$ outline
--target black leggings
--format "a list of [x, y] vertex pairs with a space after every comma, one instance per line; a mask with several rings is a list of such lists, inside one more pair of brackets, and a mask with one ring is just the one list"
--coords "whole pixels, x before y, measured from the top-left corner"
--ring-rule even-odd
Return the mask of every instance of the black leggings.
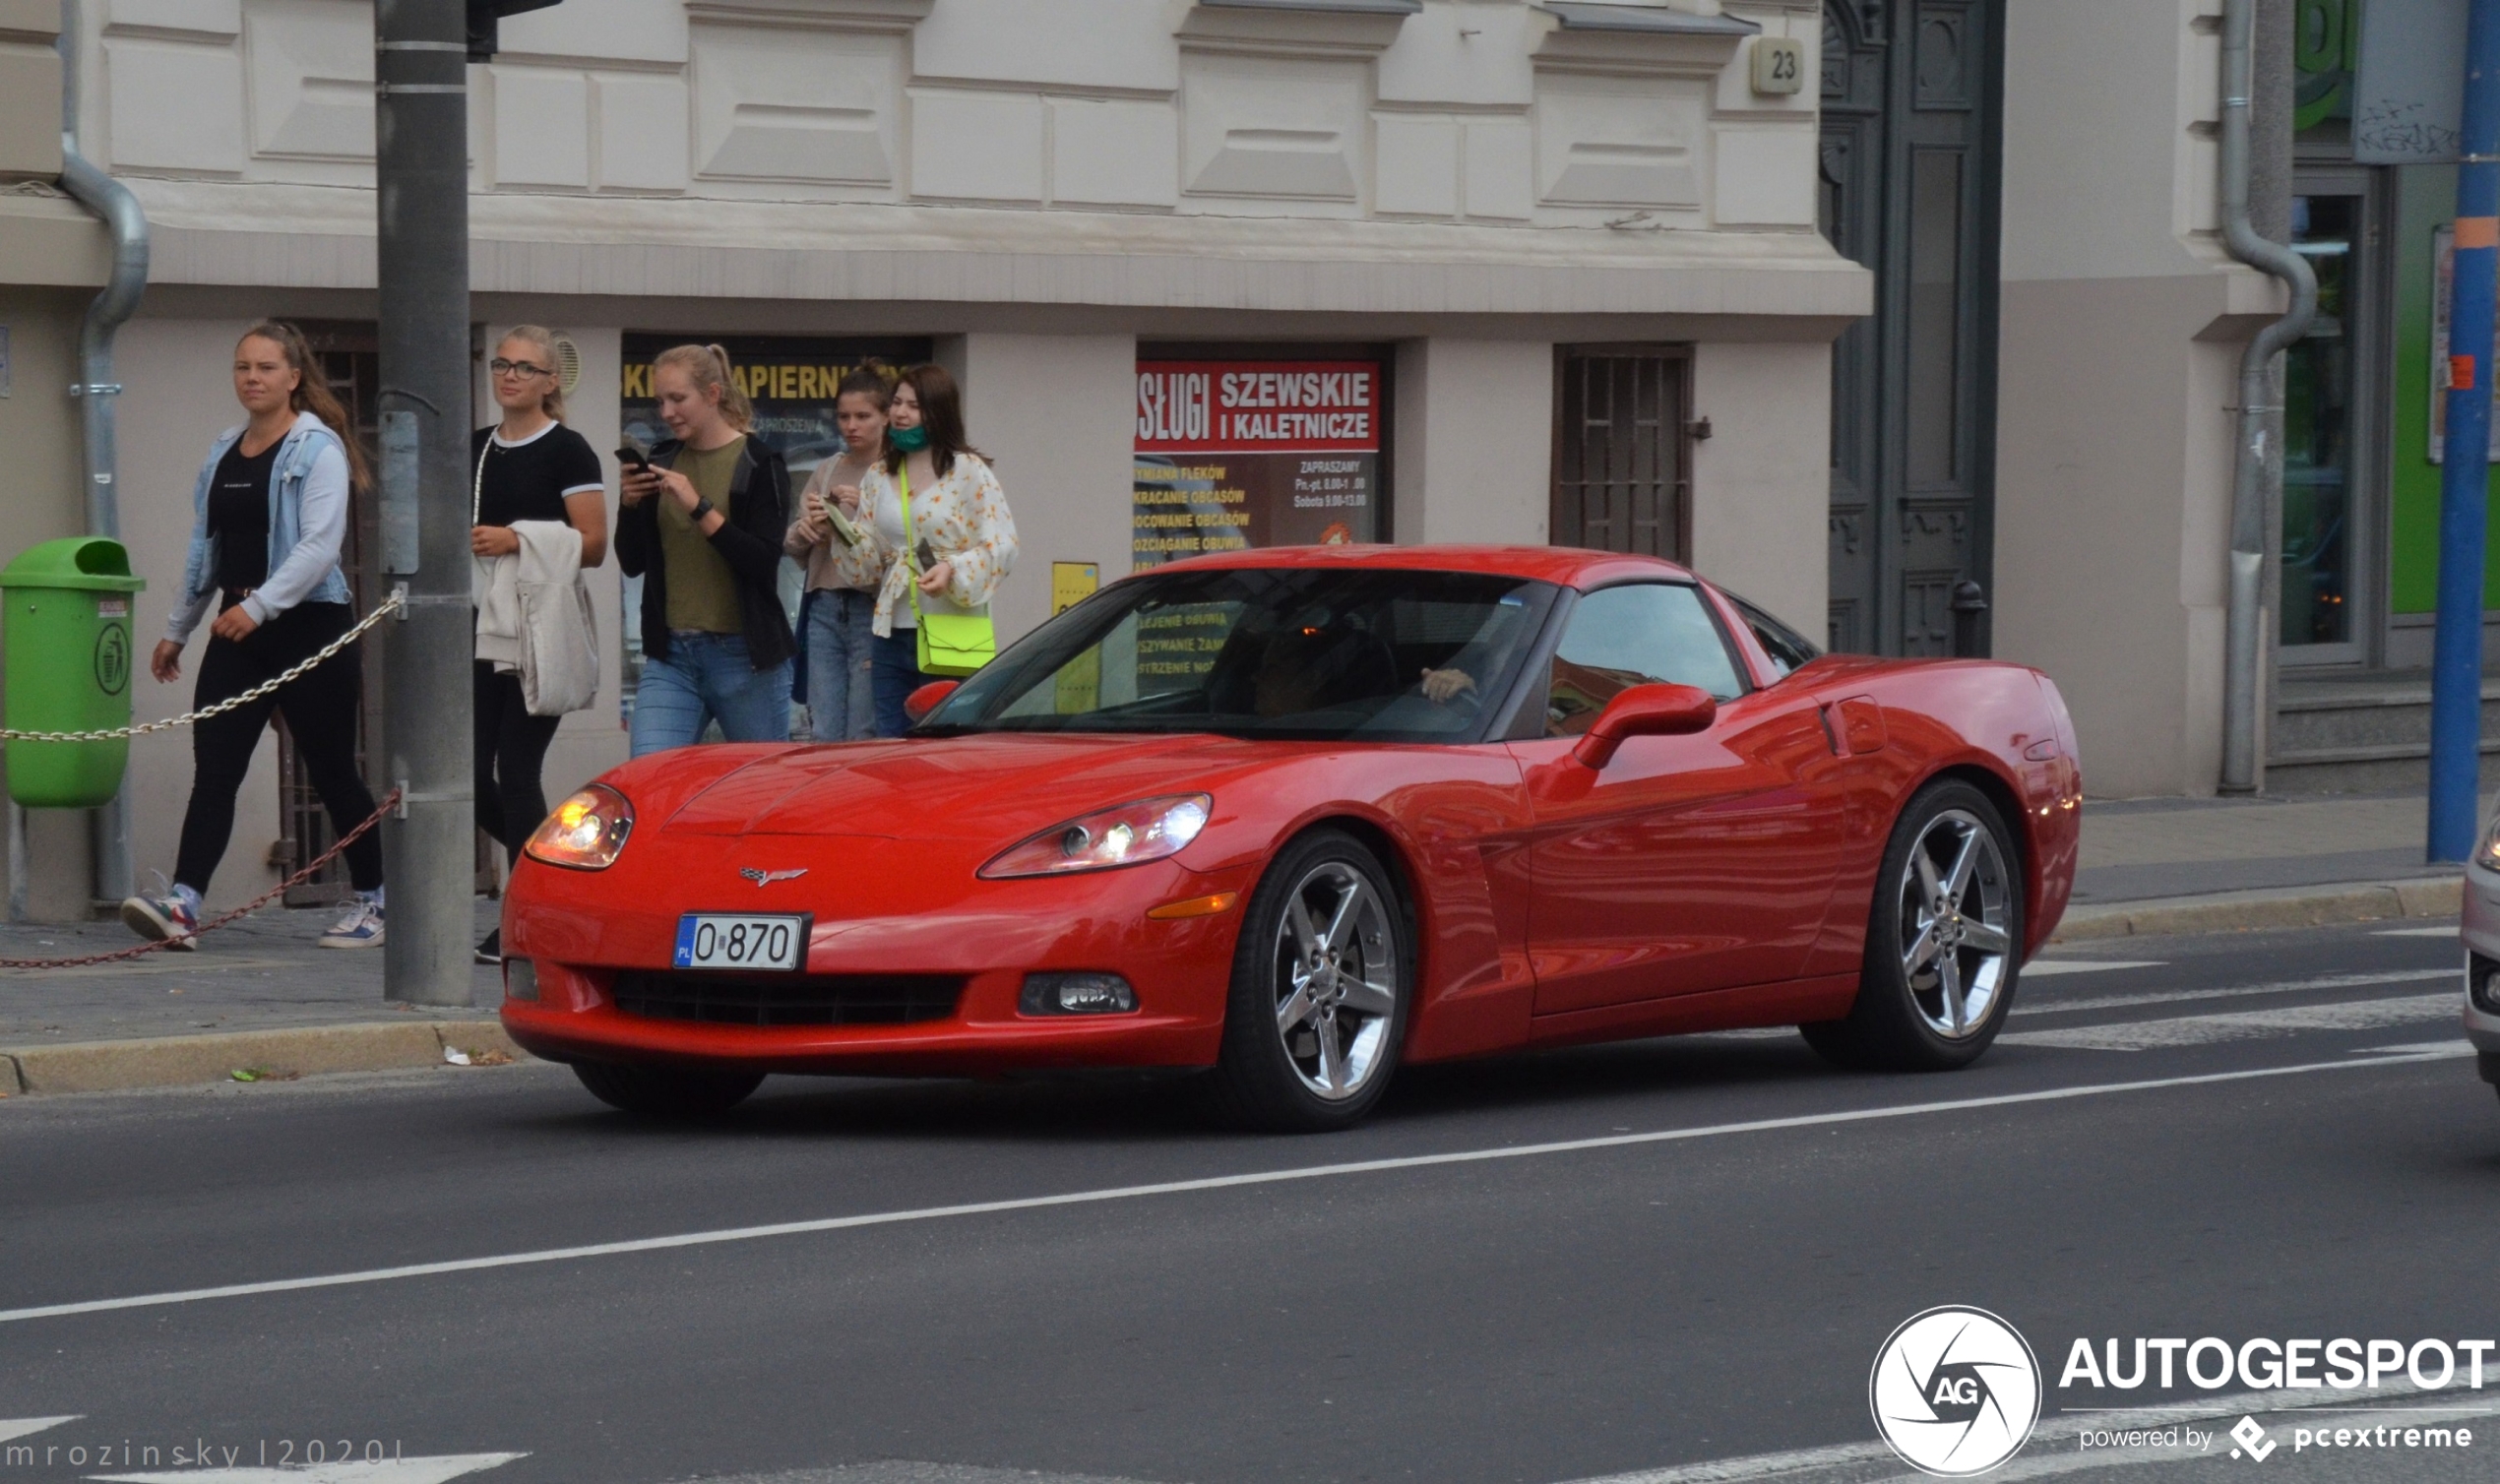
[[[355, 756], [361, 675], [359, 643], [271, 694], [194, 726], [195, 777], [180, 838], [174, 881], [204, 895], [232, 835], [236, 796], [272, 713], [282, 714], [297, 752], [338, 835], [344, 835], [372, 815], [376, 805], [357, 770]], [[317, 652], [352, 626], [352, 613], [345, 604], [306, 603], [279, 615], [239, 643], [212, 636], [200, 660], [194, 708], [205, 708], [251, 689]], [[344, 851], [352, 884], [360, 893], [379, 889], [383, 880], [379, 833], [370, 831]]]
[[517, 864], [523, 846], [548, 812], [541, 781], [542, 763], [562, 717], [530, 714], [517, 672], [497, 673], [490, 662], [473, 659], [472, 684], [474, 726], [474, 807], [477, 826], [506, 847], [510, 860]]

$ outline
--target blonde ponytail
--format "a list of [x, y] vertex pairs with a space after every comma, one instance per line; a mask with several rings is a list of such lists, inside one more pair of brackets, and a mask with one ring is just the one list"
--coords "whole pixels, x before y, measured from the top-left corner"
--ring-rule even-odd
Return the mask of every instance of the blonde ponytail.
[[741, 432], [751, 432], [753, 423], [752, 401], [738, 384], [728, 352], [719, 344], [688, 344], [671, 347], [654, 359], [655, 369], [673, 366], [684, 372], [699, 391], [718, 392], [718, 407], [724, 421]]

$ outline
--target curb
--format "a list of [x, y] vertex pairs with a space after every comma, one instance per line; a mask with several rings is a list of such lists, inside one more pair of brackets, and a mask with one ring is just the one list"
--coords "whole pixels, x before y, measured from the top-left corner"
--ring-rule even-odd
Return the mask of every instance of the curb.
[[517, 1061], [528, 1057], [493, 1020], [469, 1020], [355, 1022], [341, 1024], [0, 1048], [0, 1095], [117, 1091], [227, 1082], [242, 1068], [280, 1081], [312, 1074], [378, 1071], [445, 1065], [445, 1051], [456, 1048], [470, 1055], [493, 1053]]
[[2187, 934], [2269, 928], [2304, 927], [2389, 919], [2451, 917], [2462, 911], [2462, 876], [2220, 894], [2071, 908], [2049, 941], [2056, 944], [2143, 935]]

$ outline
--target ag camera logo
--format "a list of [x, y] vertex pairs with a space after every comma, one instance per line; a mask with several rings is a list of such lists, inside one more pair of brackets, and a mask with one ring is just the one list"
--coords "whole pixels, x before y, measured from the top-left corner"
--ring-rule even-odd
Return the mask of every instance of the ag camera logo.
[[1975, 1476], [1999, 1466], [2020, 1451], [2038, 1421], [2042, 1400], [2041, 1376], [2035, 1356], [2023, 1336], [2001, 1318], [1987, 1311], [1962, 1306], [1942, 1306], [1917, 1314], [1895, 1329], [1879, 1351], [1869, 1382], [1870, 1408], [1880, 1435], [1902, 1459], [1925, 1473], [1948, 1477]]

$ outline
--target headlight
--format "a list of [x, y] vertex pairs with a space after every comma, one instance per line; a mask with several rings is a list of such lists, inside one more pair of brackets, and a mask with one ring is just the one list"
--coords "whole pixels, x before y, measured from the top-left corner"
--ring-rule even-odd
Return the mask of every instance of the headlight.
[[1195, 838], [1209, 820], [1212, 803], [1209, 795], [1194, 794], [1143, 800], [1069, 821], [1012, 846], [977, 872], [984, 879], [1034, 877], [1117, 868], [1172, 856]]
[[2473, 855], [2473, 863], [2487, 870], [2500, 871], [2500, 817], [2495, 817], [2493, 823], [2486, 830]]
[[600, 870], [612, 865], [626, 841], [633, 823], [633, 807], [622, 793], [603, 784], [592, 784], [564, 800], [535, 831], [524, 849], [530, 857], [552, 865], [583, 870]]

